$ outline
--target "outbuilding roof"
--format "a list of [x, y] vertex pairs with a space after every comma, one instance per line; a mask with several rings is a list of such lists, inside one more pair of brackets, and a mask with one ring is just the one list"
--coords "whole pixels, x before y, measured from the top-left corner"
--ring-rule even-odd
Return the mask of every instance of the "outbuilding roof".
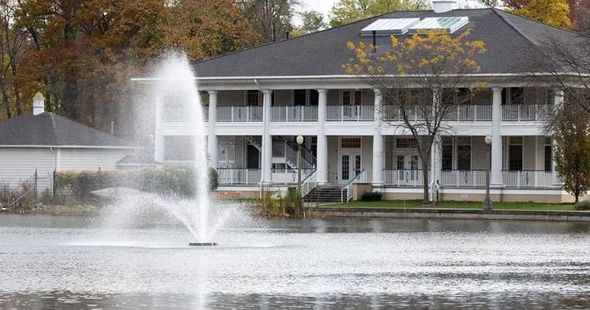
[[38, 115], [23, 115], [9, 119], [0, 123], [0, 146], [42, 146], [96, 148], [122, 148], [126, 149], [137, 148], [130, 143], [124, 140], [50, 112], [45, 112]]
[[[334, 28], [287, 40], [280, 41], [202, 61], [194, 64], [195, 72], [200, 78], [215, 77], [283, 77], [341, 75], [346, 75], [341, 66], [354, 55], [346, 47], [346, 41], [356, 42], [363, 41], [370, 43], [372, 38], [361, 36], [361, 30], [381, 18], [416, 18], [462, 16], [468, 17], [469, 22], [463, 29], [472, 28], [470, 40], [484, 40], [487, 52], [476, 59], [481, 68], [480, 73], [492, 75], [503, 74], [522, 74], [541, 71], [533, 60], [540, 56], [541, 44], [551, 36], [565, 42], [574, 42], [578, 35], [569, 31], [553, 27], [496, 9], [456, 9], [441, 14], [430, 10], [420, 11], [405, 11], [395, 12]], [[377, 37], [377, 44], [387, 44], [388, 37]]]

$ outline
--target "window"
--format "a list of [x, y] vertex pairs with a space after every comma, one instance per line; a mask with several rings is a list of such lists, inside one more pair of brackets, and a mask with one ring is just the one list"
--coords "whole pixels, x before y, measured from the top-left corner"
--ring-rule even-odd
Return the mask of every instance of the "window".
[[511, 104], [523, 104], [524, 102], [524, 89], [522, 88], [511, 88], [510, 91], [510, 100]]
[[355, 176], [358, 176], [361, 172], [361, 157], [360, 155], [356, 155], [355, 158]]
[[296, 106], [302, 106], [306, 105], [306, 90], [304, 89], [300, 89], [298, 90], [294, 90], [293, 93], [293, 104]]
[[399, 148], [414, 148], [416, 145], [416, 141], [412, 138], [397, 138], [396, 141], [396, 147]]
[[361, 139], [359, 138], [342, 138], [341, 143], [341, 147], [344, 148], [361, 148]]
[[398, 155], [397, 158], [396, 166], [397, 170], [404, 170], [405, 168], [405, 160], [404, 156]]
[[343, 155], [341, 165], [342, 163], [341, 170], [341, 176], [342, 180], [348, 180], [349, 178], [349, 156], [347, 155]]
[[457, 139], [457, 170], [464, 171], [471, 170], [471, 139], [468, 137], [462, 137]]
[[342, 94], [342, 104], [345, 105], [361, 105], [362, 101], [362, 92], [361, 90], [357, 90], [355, 91], [343, 91]]
[[164, 140], [165, 148], [165, 160], [174, 161], [189, 161], [194, 159], [194, 140], [192, 136], [165, 136]]
[[522, 171], [523, 149], [522, 145], [523, 137], [510, 137], [509, 139], [510, 143], [509, 148], [509, 156], [508, 169], [511, 171]]
[[442, 170], [452, 170], [453, 168], [453, 147], [452, 138], [450, 137], [444, 137], [442, 141]]
[[546, 138], [545, 140], [544, 155], [544, 170], [547, 172], [552, 172], [553, 170], [553, 147], [552, 142], [550, 138]]
[[349, 91], [344, 91], [342, 94], [342, 104], [345, 105], [350, 105], [352, 104], [351, 99], [351, 92]]
[[310, 90], [310, 105], [315, 106], [317, 106], [319, 102], [319, 93], [318, 91], [314, 89], [315, 90]]
[[247, 93], [247, 105], [250, 106], [255, 106], [259, 105], [260, 101], [260, 92], [257, 90], [248, 90]]
[[354, 92], [354, 104], [357, 105], [361, 105], [362, 103], [362, 91], [358, 90]]

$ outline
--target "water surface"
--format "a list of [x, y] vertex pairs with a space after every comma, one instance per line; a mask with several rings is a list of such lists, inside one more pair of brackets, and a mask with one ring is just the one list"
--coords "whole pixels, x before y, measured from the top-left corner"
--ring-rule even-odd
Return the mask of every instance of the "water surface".
[[155, 308], [160, 309], [231, 308], [273, 309], [279, 307], [329, 309], [353, 308], [374, 309], [411, 307], [416, 308], [590, 308], [590, 225], [570, 223], [403, 220], [303, 220], [273, 221], [259, 225], [224, 229], [215, 239], [221, 246], [213, 248], [189, 248], [190, 234], [179, 226], [161, 224], [118, 230], [97, 228], [95, 220], [72, 217], [24, 216], [1, 215], [0, 220], [0, 308], [61, 309]]

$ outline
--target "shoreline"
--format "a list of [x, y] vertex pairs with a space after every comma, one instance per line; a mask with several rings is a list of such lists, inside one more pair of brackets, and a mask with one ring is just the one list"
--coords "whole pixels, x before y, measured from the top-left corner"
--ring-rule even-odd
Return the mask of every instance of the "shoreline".
[[580, 222], [590, 223], [590, 211], [564, 211], [512, 210], [496, 210], [486, 213], [482, 210], [470, 209], [453, 209], [431, 208], [374, 208], [366, 207], [348, 208], [326, 207], [306, 207], [306, 214], [312, 218], [379, 218], [384, 219], [388, 218], [403, 219], [428, 219], [463, 220], [502, 220], [525, 221]]

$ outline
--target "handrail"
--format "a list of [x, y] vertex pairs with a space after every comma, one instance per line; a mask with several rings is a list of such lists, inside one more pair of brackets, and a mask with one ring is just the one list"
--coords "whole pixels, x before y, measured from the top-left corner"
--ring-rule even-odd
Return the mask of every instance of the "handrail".
[[364, 169], [359, 173], [344, 186], [341, 190], [341, 203], [345, 202], [344, 201], [344, 192], [346, 189], [346, 203], [348, 203], [352, 197], [352, 184], [353, 184], [362, 177], [364, 177], [366, 172], [366, 169]]
[[301, 181], [301, 187], [300, 185], [301, 191], [301, 198], [305, 197], [308, 194], [315, 188], [317, 187], [317, 178], [316, 176], [317, 170], [314, 170], [314, 171]]

